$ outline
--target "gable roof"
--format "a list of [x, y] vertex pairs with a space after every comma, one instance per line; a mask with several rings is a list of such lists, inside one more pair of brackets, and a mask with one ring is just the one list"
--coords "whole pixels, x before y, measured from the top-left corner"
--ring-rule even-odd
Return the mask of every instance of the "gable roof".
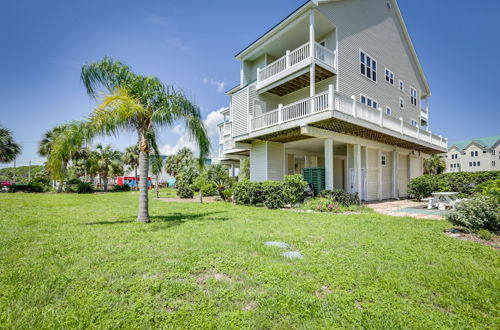
[[[262, 43], [279, 30], [285, 26], [291, 21], [303, 14], [307, 9], [317, 7], [323, 3], [328, 3], [333, 2], [344, 1], [346, 0], [308, 0], [294, 11], [270, 29], [253, 42], [235, 55], [236, 58], [241, 59], [243, 53]], [[417, 67], [418, 72], [425, 88], [425, 93], [421, 93], [424, 95], [431, 96], [431, 90], [418, 57], [400, 10], [397, 0], [390, 0], [395, 10], [396, 16], [402, 28], [405, 39], [409, 46], [410, 52]]]
[[456, 142], [451, 145], [450, 148], [455, 147], [462, 150], [466, 148], [471, 144], [475, 142], [476, 143], [484, 148], [491, 148], [500, 141], [500, 135], [496, 135], [494, 136], [484, 137]]

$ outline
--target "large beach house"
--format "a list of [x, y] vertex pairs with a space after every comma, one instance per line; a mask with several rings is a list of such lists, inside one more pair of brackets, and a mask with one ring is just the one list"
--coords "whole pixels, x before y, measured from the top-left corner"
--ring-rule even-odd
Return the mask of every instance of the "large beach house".
[[429, 113], [428, 102], [431, 92], [398, 6], [395, 0], [318, 0], [308, 1], [236, 55], [236, 59], [241, 62], [240, 83], [226, 93], [230, 96], [230, 106], [223, 110], [224, 122], [220, 124], [220, 139], [219, 161], [236, 166], [242, 158], [250, 158], [250, 176], [251, 181], [282, 180], [287, 174], [302, 173], [304, 168], [321, 168], [324, 174], [324, 189], [336, 188], [358, 193], [366, 201], [406, 197], [408, 180], [422, 174], [422, 160], [432, 155], [447, 152], [447, 140], [429, 131]]
[[444, 155], [446, 164], [446, 172], [466, 172], [491, 171], [500, 170], [500, 135], [492, 136], [462, 141], [454, 143], [449, 147], [447, 154]]

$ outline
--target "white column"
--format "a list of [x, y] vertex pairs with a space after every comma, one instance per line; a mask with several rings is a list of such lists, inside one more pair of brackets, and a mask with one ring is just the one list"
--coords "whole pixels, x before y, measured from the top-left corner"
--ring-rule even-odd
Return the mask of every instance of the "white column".
[[335, 108], [335, 103], [334, 88], [333, 84], [331, 84], [327, 87], [329, 87], [328, 92], [329, 98], [328, 105], [330, 110], [334, 110]]
[[234, 178], [235, 176], [235, 168], [234, 164], [231, 164], [231, 177]]
[[353, 146], [353, 154], [354, 170], [355, 174], [354, 175], [354, 181], [355, 192], [357, 192], [361, 200], [362, 185], [361, 176], [361, 147], [358, 143]]
[[[309, 42], [310, 54], [311, 58], [314, 58], [315, 35], [315, 22], [314, 11], [311, 11], [309, 15]], [[315, 94], [315, 65], [314, 60], [310, 66], [310, 95], [312, 98]], [[315, 100], [311, 99], [311, 113], [314, 112], [314, 101]]]
[[314, 11], [311, 11], [309, 15], [309, 39], [310, 53], [310, 57], [314, 57], [315, 36], [315, 20]]
[[324, 142], [324, 146], [325, 168], [325, 186], [326, 190], [333, 190], [334, 186], [334, 169], [333, 146], [333, 140], [331, 139], [325, 139]]
[[378, 178], [377, 177], [378, 183], [378, 190], [377, 194], [378, 200], [382, 200], [383, 199], [382, 180], [382, 174], [381, 155], [381, 150], [379, 149], [377, 149], [377, 166], [378, 174], [377, 172]]
[[399, 164], [398, 157], [398, 152], [394, 151], [392, 153], [392, 164], [393, 162], [392, 171], [392, 190], [393, 198], [395, 199], [399, 199], [398, 184], [398, 174], [399, 170], [398, 165]]
[[305, 155], [307, 156], [304, 156], [304, 166], [305, 168], [309, 168], [310, 166], [310, 160], [309, 156]]

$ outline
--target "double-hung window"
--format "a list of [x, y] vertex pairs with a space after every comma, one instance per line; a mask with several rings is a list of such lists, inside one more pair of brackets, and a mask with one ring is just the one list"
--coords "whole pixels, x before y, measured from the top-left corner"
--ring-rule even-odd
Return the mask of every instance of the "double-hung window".
[[371, 80], [375, 82], [377, 82], [377, 61], [362, 51], [360, 51], [360, 73], [365, 76]]
[[417, 126], [417, 121], [413, 119], [411, 119], [411, 125], [415, 127]]
[[390, 70], [386, 68], [385, 69], [385, 78], [386, 82], [391, 83], [389, 84], [394, 85], [394, 73]]
[[392, 115], [392, 109], [390, 107], [386, 107], [386, 114], [390, 116]]
[[399, 105], [401, 109], [404, 109], [404, 99], [400, 97], [399, 100]]
[[404, 92], [404, 88], [405, 90], [404, 86], [404, 82], [401, 80], [399, 80], [399, 87], [400, 91]]
[[387, 161], [386, 156], [385, 154], [381, 154], [381, 164], [382, 166], [386, 166]]
[[417, 106], [417, 102], [418, 96], [417, 90], [413, 87], [411, 85], [410, 90], [410, 100], [412, 105]]
[[360, 96], [360, 101], [361, 103], [373, 108], [376, 109], [378, 108], [378, 102], [370, 98], [363, 95]]

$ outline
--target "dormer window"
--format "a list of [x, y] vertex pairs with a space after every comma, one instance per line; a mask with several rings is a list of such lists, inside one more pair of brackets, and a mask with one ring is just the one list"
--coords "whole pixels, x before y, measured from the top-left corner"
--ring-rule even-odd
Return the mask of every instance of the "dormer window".
[[368, 55], [364, 52], [360, 50], [360, 73], [365, 76], [369, 79], [375, 82], [377, 82], [377, 61], [372, 57]]

